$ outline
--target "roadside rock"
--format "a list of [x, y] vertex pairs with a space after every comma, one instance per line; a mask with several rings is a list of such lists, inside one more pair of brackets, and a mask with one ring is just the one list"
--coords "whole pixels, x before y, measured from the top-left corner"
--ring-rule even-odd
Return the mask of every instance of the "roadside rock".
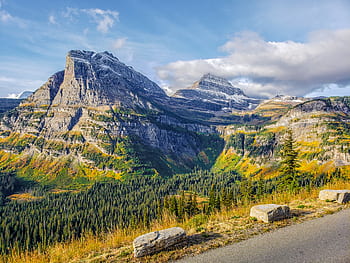
[[266, 205], [261, 205], [253, 206], [250, 211], [250, 217], [254, 217], [267, 223], [274, 221], [281, 220], [289, 217], [290, 215], [290, 209], [289, 207], [285, 205], [269, 204], [264, 204]]
[[350, 190], [331, 190], [327, 189], [325, 190], [321, 190], [319, 193], [319, 199], [322, 200], [336, 201], [341, 204], [345, 203], [350, 201]]
[[186, 238], [186, 234], [185, 230], [179, 227], [175, 227], [167, 229], [153, 232], [137, 237], [133, 242], [134, 252], [134, 257], [141, 257], [147, 255], [149, 255], [167, 248], [171, 246], [181, 242]]

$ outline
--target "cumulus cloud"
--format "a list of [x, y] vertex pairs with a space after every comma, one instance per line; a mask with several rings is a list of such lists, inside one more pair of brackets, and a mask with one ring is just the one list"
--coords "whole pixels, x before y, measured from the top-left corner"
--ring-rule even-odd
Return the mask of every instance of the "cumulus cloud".
[[177, 61], [158, 68], [157, 73], [160, 79], [167, 82], [173, 89], [184, 88], [200, 78], [204, 74], [209, 72], [232, 80], [236, 86], [241, 87], [247, 94], [257, 96], [273, 96], [277, 94], [304, 95], [331, 83], [342, 87], [350, 83], [350, 39], [350, 29], [330, 31], [318, 31], [310, 34], [308, 40], [304, 43], [290, 41], [278, 42], [266, 41], [254, 32], [242, 32], [219, 48], [228, 55], [219, 58], [195, 60], [189, 61]]
[[118, 49], [122, 48], [125, 44], [127, 39], [126, 37], [122, 38], [119, 38], [115, 40], [114, 41], [112, 44], [112, 48], [114, 49]]

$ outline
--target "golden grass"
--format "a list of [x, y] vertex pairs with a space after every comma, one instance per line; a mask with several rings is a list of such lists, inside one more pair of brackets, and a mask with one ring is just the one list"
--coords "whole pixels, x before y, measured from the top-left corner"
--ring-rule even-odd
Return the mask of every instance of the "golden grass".
[[20, 194], [15, 194], [8, 196], [8, 198], [14, 201], [32, 201], [44, 198], [42, 197], [38, 197], [34, 196], [30, 193], [18, 193]]
[[[284, 193], [277, 193], [266, 195], [256, 201], [216, 213], [209, 216], [203, 222], [193, 223], [193, 219], [190, 218], [179, 224], [173, 216], [166, 214], [163, 215], [163, 219], [154, 221], [150, 228], [141, 227], [134, 229], [117, 229], [113, 232], [103, 234], [99, 236], [87, 235], [80, 239], [68, 242], [55, 244], [51, 246], [44, 251], [36, 250], [32, 252], [18, 253], [14, 251], [11, 255], [5, 256], [0, 256], [0, 262], [12, 263], [79, 262], [165, 262], [183, 257], [190, 254], [197, 254], [206, 250], [246, 239], [254, 235], [266, 232], [271, 230], [335, 212], [350, 206], [329, 202], [324, 202], [317, 199], [320, 188], [313, 188], [308, 192], [305, 188], [296, 194]], [[189, 236], [187, 244], [183, 246], [139, 259], [133, 258], [132, 242], [134, 238], [145, 233], [175, 226], [179, 226], [184, 228]], [[258, 222], [249, 217], [250, 206], [263, 203], [269, 203], [288, 204], [296, 215], [291, 219], [285, 220], [269, 224]], [[350, 189], [350, 181], [338, 181], [326, 185], [320, 189]], [[305, 211], [309, 212], [303, 215]]]

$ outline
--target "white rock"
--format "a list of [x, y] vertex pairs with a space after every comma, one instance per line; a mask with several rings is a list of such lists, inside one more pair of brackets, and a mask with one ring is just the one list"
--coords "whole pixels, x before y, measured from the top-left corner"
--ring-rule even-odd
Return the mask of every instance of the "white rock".
[[322, 200], [336, 201], [339, 203], [345, 203], [350, 201], [350, 190], [331, 190], [327, 189], [325, 190], [321, 190], [319, 193], [319, 199]]
[[285, 205], [269, 204], [264, 204], [266, 205], [261, 205], [253, 206], [250, 211], [250, 217], [254, 217], [267, 223], [274, 221], [281, 220], [289, 217], [290, 215], [290, 209], [289, 207]]
[[152, 254], [159, 251], [163, 250], [171, 246], [181, 242], [186, 238], [186, 234], [185, 230], [179, 227], [175, 227], [167, 229], [153, 232], [137, 237], [133, 242], [134, 252], [134, 257], [140, 257]]

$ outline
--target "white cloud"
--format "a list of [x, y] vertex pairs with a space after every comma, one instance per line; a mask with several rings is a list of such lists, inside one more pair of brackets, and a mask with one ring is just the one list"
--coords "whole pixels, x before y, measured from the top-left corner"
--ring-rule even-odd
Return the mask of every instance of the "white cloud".
[[13, 16], [8, 13], [8, 12], [4, 10], [0, 10], [0, 21], [5, 23], [7, 22], [11, 22], [9, 21], [14, 20]]
[[[265, 41], [258, 34], [251, 32], [245, 32], [238, 35], [219, 48], [228, 54], [223, 57], [210, 59], [186, 61], [177, 61], [158, 68], [158, 77], [167, 83], [175, 89], [187, 87], [193, 82], [197, 80], [204, 74], [209, 72], [235, 81], [237, 86], [243, 88], [247, 94], [258, 96], [271, 96], [281, 93], [293, 95], [304, 95], [330, 83], [350, 83], [350, 40], [350, 29], [313, 32], [306, 43], [302, 43], [290, 41], [280, 42]], [[244, 78], [246, 81], [237, 81]]]
[[54, 15], [50, 15], [48, 18], [50, 24], [56, 25], [57, 23], [56, 19]]
[[0, 22], [6, 24], [14, 24], [22, 28], [25, 28], [27, 25], [27, 21], [24, 20], [18, 17], [11, 15], [10, 13], [3, 9], [3, 6], [4, 2], [0, 0]]
[[103, 33], [107, 33], [109, 30], [114, 24], [115, 20], [117, 20], [118, 22], [119, 17], [119, 13], [115, 11], [98, 9], [85, 9], [84, 11], [88, 14], [92, 16], [97, 23], [97, 30]]
[[[4, 76], [0, 76], [0, 97], [9, 97], [13, 98], [23, 91], [34, 90], [41, 86], [44, 82], [43, 80], [37, 80], [26, 78], [27, 77], [21, 78], [15, 78]], [[16, 94], [12, 92], [17, 92], [17, 94]]]
[[16, 99], [20, 96], [17, 95], [19, 94], [12, 93], [8, 94], [6, 98], [9, 98]]
[[118, 49], [122, 48], [125, 44], [127, 39], [126, 37], [122, 38], [119, 38], [114, 41], [113, 40], [112, 47], [114, 49]]
[[105, 10], [97, 8], [93, 9], [80, 9], [67, 7], [65, 11], [62, 15], [66, 18], [71, 19], [69, 20], [74, 20], [75, 17], [82, 13], [84, 13], [93, 18], [94, 22], [97, 23], [97, 29], [99, 32], [106, 33], [112, 28], [115, 22], [115, 21], [119, 21], [119, 12], [111, 10]]
[[62, 16], [70, 20], [73, 20], [74, 17], [78, 15], [79, 15], [80, 10], [76, 8], [66, 7], [65, 11], [62, 12]]

